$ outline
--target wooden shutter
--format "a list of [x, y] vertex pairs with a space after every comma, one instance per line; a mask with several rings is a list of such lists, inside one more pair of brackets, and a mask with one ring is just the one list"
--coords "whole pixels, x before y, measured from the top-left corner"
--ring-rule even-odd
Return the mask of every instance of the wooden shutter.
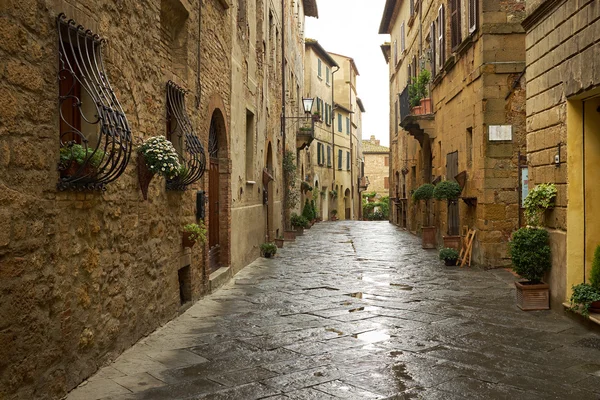
[[338, 169], [341, 170], [342, 168], [343, 154], [342, 150], [338, 150]]
[[342, 115], [338, 113], [337, 116], [338, 114], [338, 122], [337, 120], [338, 128], [338, 132], [342, 132], [343, 131], [342, 124]]
[[416, 0], [410, 0], [410, 16], [412, 17], [415, 13], [415, 9], [414, 4], [415, 6], [414, 1]]
[[396, 100], [395, 103], [395, 120], [394, 118], [395, 123], [394, 126], [395, 126], [394, 130], [397, 135], [398, 131], [398, 100]]
[[394, 40], [394, 65], [395, 67], [398, 62], [398, 55], [397, 42], [398, 41]]
[[318, 60], [318, 77], [321, 77], [322, 75], [322, 62], [319, 58]]
[[451, 6], [452, 4], [451, 13], [451, 18], [450, 22], [451, 28], [451, 44], [453, 50], [461, 43], [461, 12], [460, 8], [461, 2], [460, 0], [451, 0]]
[[431, 66], [432, 76], [436, 76], [436, 41], [435, 22], [431, 23], [430, 31], [430, 35], [431, 57]]
[[331, 148], [329, 145], [327, 148], [327, 167], [331, 167]]
[[405, 23], [403, 22], [401, 26], [401, 52], [404, 52], [406, 48], [405, 45]]
[[407, 73], [408, 79], [408, 83], [410, 84], [412, 80], [412, 66], [410, 63], [407, 68], [408, 69]]
[[350, 170], [350, 152], [346, 152], [347, 157], [347, 161], [346, 166], [347, 166], [347, 170]]
[[473, 33], [477, 28], [478, 22], [478, 0], [469, 0], [469, 34]]
[[437, 27], [438, 41], [437, 43], [438, 49], [437, 53], [438, 71], [442, 71], [445, 61], [445, 31], [446, 27], [445, 20], [445, 11], [443, 3], [439, 8], [438, 15], [438, 20]]

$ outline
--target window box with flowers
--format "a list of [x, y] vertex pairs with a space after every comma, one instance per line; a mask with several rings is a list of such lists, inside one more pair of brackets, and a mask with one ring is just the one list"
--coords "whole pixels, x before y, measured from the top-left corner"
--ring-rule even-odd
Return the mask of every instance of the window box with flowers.
[[138, 171], [140, 186], [145, 200], [147, 200], [148, 187], [155, 174], [165, 177], [167, 179], [171, 179], [178, 176], [181, 171], [181, 166], [177, 152], [171, 143], [163, 136], [157, 136], [147, 139], [138, 149]]

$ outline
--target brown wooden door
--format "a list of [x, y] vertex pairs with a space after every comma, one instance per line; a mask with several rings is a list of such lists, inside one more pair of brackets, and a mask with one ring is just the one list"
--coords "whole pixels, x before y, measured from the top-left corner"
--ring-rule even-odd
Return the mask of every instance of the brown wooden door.
[[220, 235], [219, 212], [219, 167], [218, 160], [211, 158], [210, 160], [209, 175], [209, 247], [209, 262], [211, 272], [219, 268], [219, 260], [220, 244], [219, 239]]
[[[459, 235], [460, 231], [459, 210], [458, 201], [449, 201], [448, 204], [448, 235], [454, 236]], [[446, 179], [450, 181], [455, 181], [455, 178], [458, 173], [458, 152], [455, 152], [447, 154], [447, 163], [446, 167], [447, 173]]]

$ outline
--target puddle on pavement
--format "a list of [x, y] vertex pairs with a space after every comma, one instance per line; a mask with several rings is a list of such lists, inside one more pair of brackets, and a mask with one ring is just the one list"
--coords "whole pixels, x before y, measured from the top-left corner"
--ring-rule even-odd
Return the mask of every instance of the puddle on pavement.
[[403, 290], [412, 291], [413, 289], [413, 287], [409, 285], [397, 283], [390, 283], [390, 286], [392, 286], [399, 289], [399, 290]]
[[337, 336], [342, 336], [344, 333], [342, 331], [332, 328], [328, 328], [324, 329], [328, 332], [338, 333], [337, 334], [339, 335]]
[[354, 292], [356, 293], [351, 293], [347, 294], [348, 296], [360, 299], [364, 298], [363, 297], [363, 293], [361, 292]]
[[368, 331], [370, 332], [366, 332], [352, 335], [352, 337], [356, 338], [363, 341], [370, 343], [374, 343], [384, 341], [390, 338], [390, 335], [388, 335], [380, 331]]
[[356, 308], [348, 310], [348, 312], [352, 313], [353, 312], [362, 311], [366, 308], [362, 307], [358, 307], [360, 308]]

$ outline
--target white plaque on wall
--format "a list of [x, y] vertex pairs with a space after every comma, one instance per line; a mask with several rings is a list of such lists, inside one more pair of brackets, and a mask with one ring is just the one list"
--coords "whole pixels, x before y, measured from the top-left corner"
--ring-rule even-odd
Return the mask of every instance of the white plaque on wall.
[[489, 125], [489, 141], [512, 141], [512, 125]]

